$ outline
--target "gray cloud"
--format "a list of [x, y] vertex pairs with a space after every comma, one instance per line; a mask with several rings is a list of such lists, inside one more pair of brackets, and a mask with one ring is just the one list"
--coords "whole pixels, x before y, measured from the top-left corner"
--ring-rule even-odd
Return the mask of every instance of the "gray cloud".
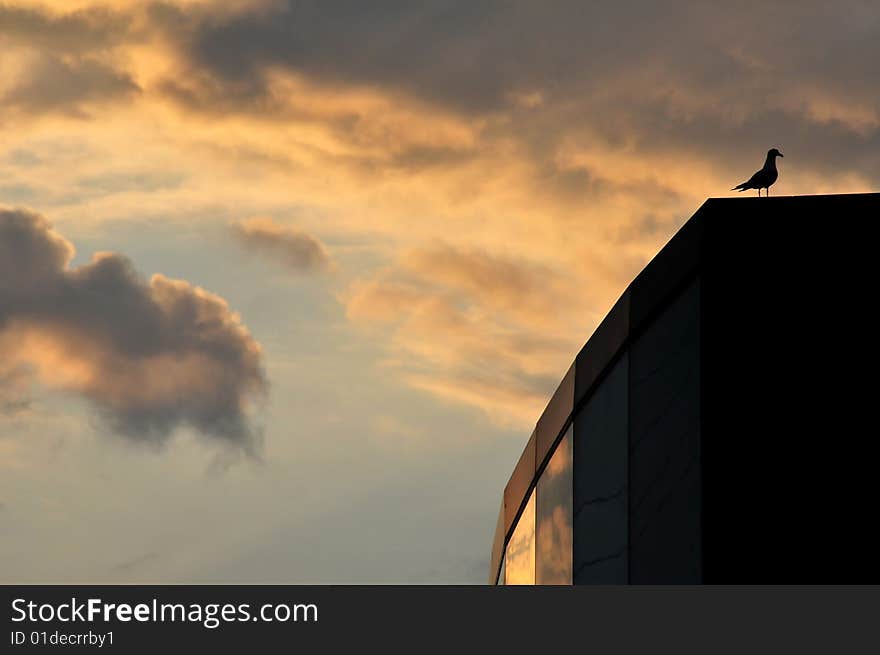
[[4, 42], [40, 48], [53, 53], [75, 53], [92, 52], [118, 44], [131, 34], [131, 16], [103, 8], [89, 8], [61, 14], [54, 14], [39, 9], [18, 7], [2, 4], [0, 8], [0, 42]]
[[66, 61], [51, 55], [40, 55], [34, 60], [21, 77], [3, 96], [4, 104], [32, 114], [50, 112], [81, 114], [83, 104], [126, 98], [141, 90], [127, 73], [116, 70], [96, 60], [90, 59]]
[[[267, 66], [284, 66], [320, 78], [398, 86], [421, 96], [472, 109], [491, 109], [507, 103], [508, 93], [536, 86], [563, 91], [612, 78], [621, 71], [651, 65], [675, 68], [692, 81], [718, 86], [730, 83], [719, 71], [726, 70], [740, 75], [767, 67], [813, 74], [840, 85], [839, 72], [865, 83], [871, 81], [873, 67], [865, 49], [877, 50], [876, 33], [880, 20], [875, 4], [855, 0], [830, 8], [823, 2], [778, 3], [771, 8], [760, 2], [720, 8], [684, 1], [660, 5], [628, 1], [593, 7], [576, 0], [564, 0], [549, 7], [524, 0], [475, 2], [464, 0], [439, 0], [416, 3], [394, 0], [376, 2], [299, 0], [281, 3], [281, 11], [241, 13], [219, 19], [210, 13], [164, 7], [153, 11], [155, 21], [170, 28], [193, 63], [229, 80], [258, 80]], [[759, 7], [768, 20], [753, 21]], [[825, 56], [832, 45], [836, 57]]]
[[263, 73], [267, 66], [285, 66], [317, 77], [344, 82], [378, 82], [407, 88], [426, 97], [453, 97], [450, 91], [456, 91], [462, 104], [485, 105], [484, 98], [502, 90], [504, 82], [474, 66], [474, 56], [479, 55], [481, 27], [501, 5], [494, 2], [483, 3], [457, 2], [430, 3], [384, 2], [366, 4], [350, 0], [331, 4], [308, 1], [287, 4], [281, 11], [237, 14], [220, 20], [207, 14], [163, 7], [153, 11], [154, 19], [177, 37], [179, 45], [197, 68], [209, 70], [229, 83], [236, 83], [241, 94], [256, 95], [266, 91]]
[[[412, 3], [394, 0], [366, 3], [350, 0], [331, 3], [308, 0], [279, 4], [281, 9], [214, 17], [202, 11], [166, 7], [153, 10], [153, 21], [166, 29], [196, 83], [170, 80], [164, 90], [188, 107], [213, 112], [237, 111], [276, 116], [284, 103], [273, 92], [269, 71], [286, 70], [323, 83], [367, 86], [405, 94], [471, 116], [505, 115], [510, 119], [486, 128], [486, 136], [515, 134], [544, 169], [563, 141], [631, 149], [634, 156], [655, 152], [727, 162], [738, 168], [754, 166], [753, 158], [774, 144], [793, 151], [801, 165], [819, 173], [858, 172], [876, 181], [880, 177], [880, 87], [874, 82], [880, 51], [880, 10], [875, 3], [855, 0], [832, 6], [822, 2], [746, 3], [722, 6], [681, 1], [663, 4], [627, 1], [601, 6], [566, 0], [548, 6], [526, 0], [474, 2], [461, 0]], [[534, 98], [528, 109], [517, 108], [517, 98]], [[557, 179], [552, 182], [577, 186], [579, 179]]]
[[305, 273], [324, 271], [332, 269], [332, 262], [323, 244], [316, 238], [302, 231], [282, 225], [268, 218], [253, 218], [233, 223], [231, 228], [237, 240], [247, 248], [276, 259], [292, 270]]
[[[93, 9], [60, 14], [0, 5], [0, 38], [50, 54], [72, 53], [93, 63], [58, 60], [9, 98], [58, 110], [63, 103], [124, 97], [137, 89], [124, 71], [94, 65], [107, 49], [152, 35], [178, 53], [178, 71], [149, 89], [189, 109], [209, 113], [244, 112], [267, 120], [304, 119], [273, 86], [271, 73], [286, 70], [323, 85], [353, 85], [397, 92], [471, 116], [506, 116], [506, 120], [485, 128], [487, 136], [516, 136], [546, 174], [561, 143], [582, 141], [606, 147], [631, 149], [635, 156], [657, 152], [727, 162], [738, 170], [754, 166], [754, 156], [777, 144], [814, 172], [825, 174], [856, 172], [876, 182], [880, 177], [880, 87], [874, 83], [880, 50], [880, 10], [874, 2], [851, 0], [831, 6], [817, 0], [773, 4], [749, 2], [725, 6], [680, 1], [660, 4], [627, 0], [609, 5], [586, 5], [578, 0], [562, 0], [549, 7], [526, 0], [500, 1], [431, 0], [414, 4], [400, 0], [320, 2], [316, 0], [278, 1], [250, 10], [218, 11], [216, 6], [177, 6], [159, 1], [124, 11]], [[414, 168], [467, 161], [470, 151], [417, 148], [389, 161], [363, 164]], [[545, 193], [579, 184], [577, 175], [556, 173]], [[358, 124], [356, 117], [339, 123], [339, 117], [324, 118], [343, 134]]]
[[45, 218], [26, 210], [0, 210], [0, 382], [11, 380], [11, 372], [27, 365], [42, 383], [87, 397], [115, 431], [138, 441], [163, 442], [177, 427], [189, 426], [214, 439], [254, 453], [259, 445], [259, 431], [254, 428], [250, 413], [268, 388], [261, 364], [260, 347], [223, 299], [185, 281], [170, 279], [158, 274], [144, 281], [125, 257], [112, 253], [97, 253], [88, 264], [71, 268], [74, 246], [51, 228]]
[[26, 412], [31, 408], [31, 401], [27, 396], [27, 392], [30, 385], [31, 374], [27, 367], [19, 365], [20, 366], [4, 367], [0, 366], [0, 416], [10, 418]]

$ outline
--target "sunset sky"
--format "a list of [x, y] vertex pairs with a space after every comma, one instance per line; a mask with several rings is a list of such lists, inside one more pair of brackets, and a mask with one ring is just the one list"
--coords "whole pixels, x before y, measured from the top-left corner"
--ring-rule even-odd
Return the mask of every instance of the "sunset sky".
[[0, 582], [484, 583], [501, 490], [537, 418], [574, 356], [631, 279], [708, 196], [724, 196], [759, 168], [769, 147], [785, 153], [772, 195], [878, 190], [880, 179], [880, 8], [876, 1], [739, 3], [537, 1], [59, 0], [0, 4]]

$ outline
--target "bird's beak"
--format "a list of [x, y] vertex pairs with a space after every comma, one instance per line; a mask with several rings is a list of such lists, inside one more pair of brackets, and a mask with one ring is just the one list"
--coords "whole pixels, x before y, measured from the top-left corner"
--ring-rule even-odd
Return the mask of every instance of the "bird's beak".
[[784, 155], [780, 152], [777, 153], [779, 157], [784, 158]]

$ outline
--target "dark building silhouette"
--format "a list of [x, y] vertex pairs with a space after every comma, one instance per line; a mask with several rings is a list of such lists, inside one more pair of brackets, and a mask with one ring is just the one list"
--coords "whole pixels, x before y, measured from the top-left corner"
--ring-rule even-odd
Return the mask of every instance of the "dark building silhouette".
[[490, 582], [554, 584], [761, 583], [880, 583], [880, 542], [875, 528], [880, 492], [876, 421], [878, 357], [876, 222], [880, 219], [880, 194], [841, 195], [708, 200], [628, 287], [573, 362], [539, 420], [505, 488], [491, 556]]

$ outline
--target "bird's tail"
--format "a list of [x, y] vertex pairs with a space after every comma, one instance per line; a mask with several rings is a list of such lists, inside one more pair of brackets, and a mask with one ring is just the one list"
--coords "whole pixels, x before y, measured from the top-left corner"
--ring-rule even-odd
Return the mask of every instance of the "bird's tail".
[[732, 190], [737, 190], [741, 192], [745, 190], [746, 183], [741, 183], [743, 184], [738, 185], [731, 189]]

